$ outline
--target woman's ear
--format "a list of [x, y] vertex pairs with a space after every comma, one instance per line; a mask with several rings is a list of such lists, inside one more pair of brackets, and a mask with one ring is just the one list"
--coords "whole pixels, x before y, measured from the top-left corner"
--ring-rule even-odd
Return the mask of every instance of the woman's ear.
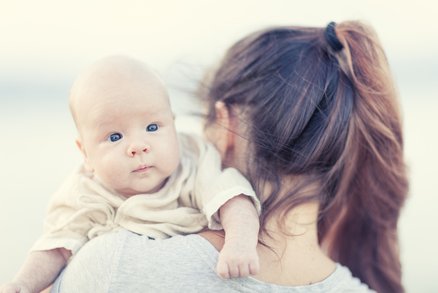
[[216, 116], [214, 125], [209, 126], [210, 130], [207, 130], [207, 136], [210, 141], [213, 142], [216, 147], [220, 153], [222, 158], [224, 159], [228, 153], [230, 149], [232, 149], [234, 145], [234, 135], [231, 118], [230, 111], [226, 105], [221, 101], [215, 102], [215, 110]]

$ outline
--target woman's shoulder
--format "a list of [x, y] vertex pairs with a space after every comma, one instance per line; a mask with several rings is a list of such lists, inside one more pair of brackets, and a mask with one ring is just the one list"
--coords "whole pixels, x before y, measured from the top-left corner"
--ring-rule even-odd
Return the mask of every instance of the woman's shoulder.
[[[348, 268], [338, 263], [334, 272], [325, 279], [320, 282], [303, 286], [284, 286], [263, 282], [251, 277], [237, 279], [225, 280], [219, 287], [225, 284], [231, 288], [240, 288], [237, 292], [262, 292], [266, 291], [285, 292], [294, 292], [298, 293], [307, 292], [364, 292], [374, 292], [366, 284], [362, 283], [359, 279], [354, 277]], [[192, 251], [196, 252], [197, 256], [213, 271], [210, 275], [213, 279], [219, 279], [215, 274], [215, 267], [217, 260], [218, 252], [222, 248], [224, 241], [224, 234], [220, 231], [206, 231], [198, 234], [174, 237], [173, 241], [180, 242], [185, 242], [188, 248]]]
[[[353, 276], [350, 270], [346, 267], [338, 263], [336, 266], [336, 270], [326, 279], [321, 282], [326, 284], [331, 290], [326, 292], [351, 292], [376, 293], [375, 291], [370, 289], [367, 285], [363, 283], [357, 278]], [[320, 292], [325, 292], [324, 290]]]
[[[341, 264], [337, 263], [336, 268], [332, 274], [322, 281], [304, 286], [282, 286], [273, 284], [265, 283], [254, 278], [249, 278], [241, 279], [244, 285], [253, 286], [257, 289], [255, 292], [262, 292], [262, 289], [266, 289], [269, 291], [275, 289], [276, 292], [281, 292], [285, 291], [290, 292], [307, 292], [310, 290], [314, 292], [374, 292], [365, 284], [361, 282], [358, 278], [354, 277], [349, 269]], [[184, 240], [191, 242], [193, 246], [196, 246], [198, 250], [203, 250], [205, 254], [209, 253], [213, 256], [217, 256], [224, 243], [224, 235], [222, 231], [209, 231], [200, 232], [199, 235], [192, 235]], [[210, 259], [214, 259], [212, 256]], [[215, 263], [213, 260], [213, 266]]]
[[104, 287], [115, 292], [199, 292], [205, 290], [209, 292], [294, 292], [299, 293], [312, 291], [313, 292], [370, 292], [358, 280], [353, 278], [348, 269], [339, 265], [331, 276], [319, 283], [304, 286], [290, 287], [266, 283], [250, 277], [225, 280], [220, 278], [216, 273], [218, 250], [221, 246], [221, 235], [215, 232], [207, 233], [208, 237], [201, 236], [197, 234], [183, 236], [179, 235], [170, 238], [153, 240], [149, 237], [140, 235], [125, 230], [121, 230], [117, 232], [100, 236], [92, 240], [83, 247], [68, 266], [58, 283], [61, 292], [91, 292], [98, 287]]

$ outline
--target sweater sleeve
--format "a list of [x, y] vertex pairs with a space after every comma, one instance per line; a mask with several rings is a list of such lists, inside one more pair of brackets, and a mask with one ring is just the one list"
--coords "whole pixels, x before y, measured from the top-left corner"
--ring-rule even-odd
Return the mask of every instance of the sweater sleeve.
[[200, 137], [192, 137], [193, 141], [191, 145], [186, 144], [182, 147], [187, 147], [197, 154], [196, 164], [195, 181], [192, 195], [198, 207], [206, 217], [208, 222], [208, 227], [215, 230], [222, 229], [218, 213], [220, 207], [233, 197], [240, 195], [246, 195], [252, 200], [258, 213], [260, 214], [261, 208], [260, 203], [249, 181], [237, 170], [233, 168], [228, 168], [222, 169], [221, 156], [214, 146]]

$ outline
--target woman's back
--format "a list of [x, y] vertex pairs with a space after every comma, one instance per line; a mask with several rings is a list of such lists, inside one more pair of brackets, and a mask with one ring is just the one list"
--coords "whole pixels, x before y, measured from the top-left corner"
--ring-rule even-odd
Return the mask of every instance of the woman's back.
[[336, 264], [335, 271], [322, 281], [314, 284], [299, 286], [285, 286], [269, 284], [252, 278], [243, 278], [227, 280], [220, 279], [216, 273], [215, 267], [217, 262], [218, 252], [213, 245], [204, 238], [198, 235], [178, 236], [163, 240], [150, 240], [148, 237], [122, 230], [93, 239], [69, 265], [53, 287], [51, 292], [127, 292], [131, 293], [140, 292], [348, 292], [372, 292], [357, 279], [352, 277], [350, 271], [345, 267]]

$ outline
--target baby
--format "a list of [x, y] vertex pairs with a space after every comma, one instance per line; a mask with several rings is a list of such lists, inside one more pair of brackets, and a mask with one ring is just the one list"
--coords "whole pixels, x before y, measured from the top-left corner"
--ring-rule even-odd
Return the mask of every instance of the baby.
[[123, 56], [112, 56], [100, 60], [78, 77], [71, 90], [70, 107], [78, 132], [76, 143], [84, 157], [84, 165], [69, 177], [54, 196], [49, 206], [44, 235], [36, 242], [23, 267], [12, 282], [3, 286], [1, 292], [39, 292], [51, 284], [72, 256], [89, 240], [103, 233], [122, 228], [148, 236], [151, 241], [181, 234], [195, 233], [205, 228], [225, 230], [225, 244], [220, 253], [217, 266], [218, 274], [224, 278], [244, 276], [257, 273], [259, 268], [256, 246], [259, 227], [258, 216], [260, 209], [259, 203], [250, 184], [237, 170], [229, 168], [221, 170], [221, 155], [212, 145], [193, 135], [177, 134], [167, 92], [160, 78], [142, 62]]

